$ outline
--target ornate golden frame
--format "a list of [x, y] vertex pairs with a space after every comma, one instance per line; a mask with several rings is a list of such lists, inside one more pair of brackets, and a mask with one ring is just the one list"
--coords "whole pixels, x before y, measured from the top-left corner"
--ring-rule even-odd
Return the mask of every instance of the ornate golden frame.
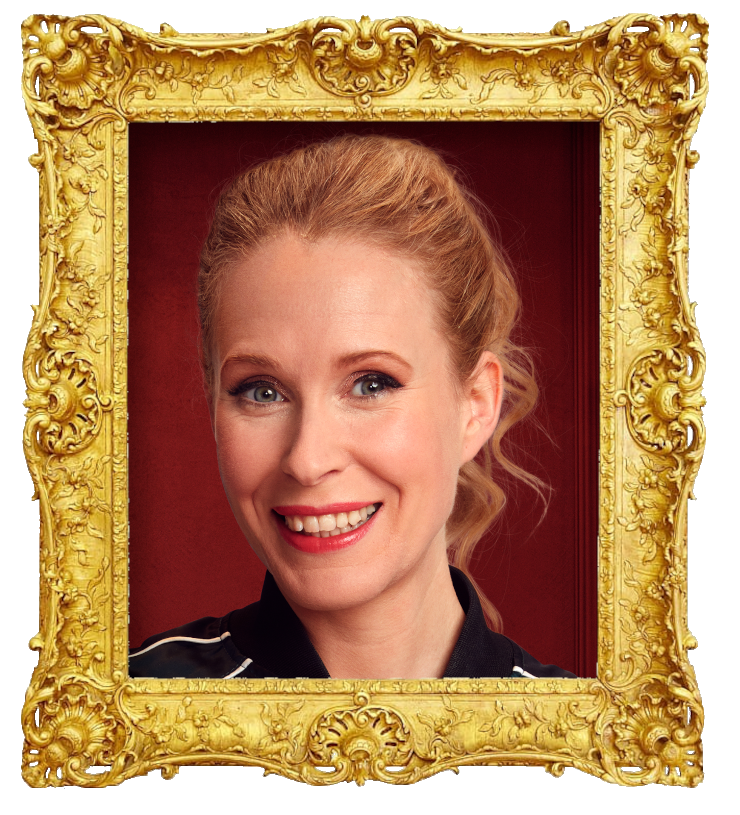
[[[248, 764], [316, 785], [370, 779], [409, 784], [445, 769], [471, 764], [539, 764], [557, 776], [569, 765], [616, 783], [696, 785], [701, 779], [702, 705], [687, 651], [696, 646], [686, 621], [686, 511], [704, 445], [701, 386], [705, 359], [687, 292], [687, 173], [699, 157], [689, 146], [706, 98], [707, 23], [697, 15], [659, 17], [634, 14], [572, 33], [564, 21], [542, 35], [468, 35], [413, 18], [374, 21], [319, 18], [261, 35], [183, 35], [163, 24], [158, 36], [106, 17], [30, 16], [23, 24], [23, 92], [39, 150], [30, 160], [40, 173], [40, 293], [24, 359], [28, 414], [24, 444], [41, 511], [40, 630], [30, 645], [40, 653], [24, 706], [23, 776], [30, 785], [105, 786], [157, 769], [169, 778], [184, 764]], [[130, 680], [127, 671], [127, 124], [134, 121], [287, 120], [559, 119], [601, 122], [601, 377], [598, 680]]]

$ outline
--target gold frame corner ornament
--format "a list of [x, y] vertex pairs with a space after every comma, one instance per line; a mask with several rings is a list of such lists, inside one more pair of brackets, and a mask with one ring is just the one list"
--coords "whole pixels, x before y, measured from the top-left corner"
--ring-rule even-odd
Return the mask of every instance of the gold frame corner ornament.
[[[30, 161], [40, 174], [40, 293], [24, 358], [28, 413], [23, 443], [41, 510], [41, 628], [30, 644], [40, 654], [23, 709], [23, 776], [29, 785], [106, 786], [156, 769], [169, 778], [184, 764], [254, 765], [312, 785], [372, 779], [403, 785], [464, 764], [532, 764], [558, 775], [569, 766], [626, 786], [657, 783], [693, 786], [701, 781], [702, 704], [687, 651], [697, 645], [687, 626], [687, 505], [704, 446], [701, 387], [705, 358], [687, 289], [688, 171], [699, 159], [689, 145], [706, 100], [707, 23], [699, 15], [630, 15], [574, 32], [563, 21], [544, 35], [469, 35], [414, 18], [358, 21], [321, 17], [263, 34], [183, 35], [164, 23], [157, 35], [103, 16], [30, 16], [22, 25], [24, 99], [39, 148]], [[601, 298], [599, 574], [599, 679], [315, 680], [131, 680], [127, 673], [127, 463], [126, 451], [127, 239], [127, 125], [138, 121], [323, 120], [500, 120], [537, 118], [601, 123]]]

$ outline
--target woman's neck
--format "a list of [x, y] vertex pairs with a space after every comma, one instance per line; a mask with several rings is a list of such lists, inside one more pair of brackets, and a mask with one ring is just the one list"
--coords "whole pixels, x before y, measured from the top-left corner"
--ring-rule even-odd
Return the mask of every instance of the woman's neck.
[[358, 607], [329, 612], [294, 608], [332, 678], [417, 678], [442, 677], [464, 622], [465, 614], [458, 600], [446, 560], [434, 563], [421, 572], [415, 570], [413, 577], [399, 580], [371, 602]]

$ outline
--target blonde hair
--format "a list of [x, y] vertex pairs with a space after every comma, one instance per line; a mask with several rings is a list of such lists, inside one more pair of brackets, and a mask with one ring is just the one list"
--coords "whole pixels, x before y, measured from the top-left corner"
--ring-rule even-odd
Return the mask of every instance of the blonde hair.
[[[512, 342], [511, 334], [519, 312], [519, 298], [508, 261], [485, 224], [485, 210], [474, 195], [459, 182], [456, 172], [436, 152], [418, 143], [390, 137], [346, 135], [310, 144], [252, 167], [241, 173], [221, 195], [201, 254], [198, 284], [201, 361], [207, 391], [211, 390], [213, 374], [211, 352], [213, 326], [220, 282], [227, 267], [268, 239], [289, 230], [312, 242], [328, 236], [359, 239], [414, 259], [424, 271], [437, 302], [441, 327], [449, 342], [452, 362], [460, 384], [469, 379], [483, 351], [488, 349], [498, 357], [504, 372], [504, 402], [499, 424], [477, 458], [460, 468], [454, 508], [447, 523], [448, 559], [471, 579], [469, 566], [475, 546], [503, 508], [507, 496], [493, 477], [494, 464], [531, 486], [544, 498], [544, 484], [511, 460], [502, 449], [503, 435], [532, 409], [539, 394], [529, 356]], [[501, 617], [492, 603], [478, 590], [490, 627], [501, 631]]]

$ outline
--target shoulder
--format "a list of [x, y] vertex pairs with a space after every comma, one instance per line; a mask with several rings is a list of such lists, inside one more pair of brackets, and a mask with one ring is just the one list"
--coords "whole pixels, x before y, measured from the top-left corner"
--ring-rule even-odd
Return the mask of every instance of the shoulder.
[[460, 570], [450, 565], [450, 572], [454, 588], [466, 616], [463, 626], [445, 672], [444, 677], [479, 677], [574, 678], [573, 674], [554, 665], [543, 665], [511, 639], [488, 628], [477, 593], [469, 578]]
[[138, 648], [129, 653], [129, 676], [136, 678], [143, 677], [166, 678], [231, 678], [258, 675], [252, 660], [243, 656], [234, 643], [228, 626], [231, 613], [221, 617], [205, 617], [150, 637]]
[[513, 665], [511, 675], [512, 678], [575, 678], [575, 674], [552, 664], [543, 664], [512, 640], [505, 638], [511, 643], [513, 651]]
[[265, 576], [260, 600], [220, 617], [206, 617], [151, 637], [129, 654], [129, 676], [134, 677], [177, 678], [291, 678], [295, 677], [330, 678], [328, 673], [300, 621], [281, 593], [269, 571]]

